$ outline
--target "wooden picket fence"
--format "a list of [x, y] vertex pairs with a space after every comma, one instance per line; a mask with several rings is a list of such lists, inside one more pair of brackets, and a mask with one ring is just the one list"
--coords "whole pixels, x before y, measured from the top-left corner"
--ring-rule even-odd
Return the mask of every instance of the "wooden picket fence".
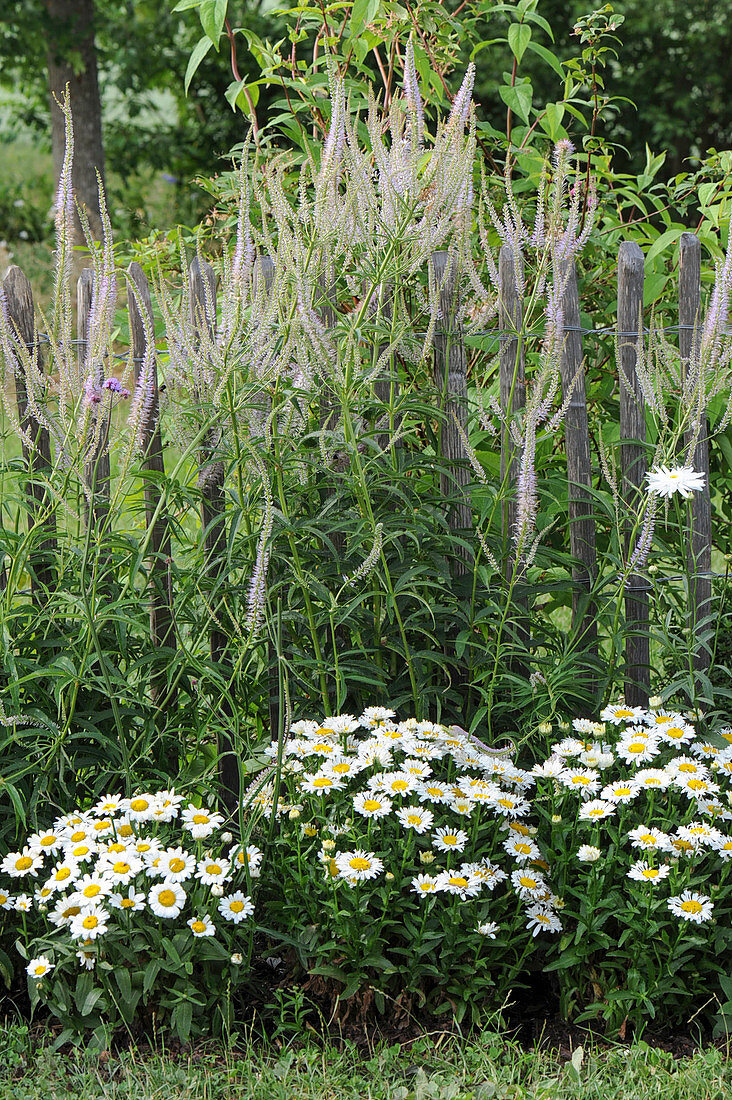
[[[583, 331], [574, 261], [568, 262], [563, 306], [565, 331], [561, 365], [563, 396], [570, 394], [564, 426], [569, 490], [569, 537], [573, 568], [575, 625], [581, 625], [588, 653], [597, 660], [598, 648], [594, 609], [589, 595], [597, 576], [596, 532], [592, 496], [592, 467], [583, 366]], [[443, 394], [441, 445], [443, 458], [454, 465], [444, 487], [450, 529], [464, 532], [472, 523], [468, 486], [471, 477], [462, 440], [468, 426], [467, 352], [457, 318], [455, 272], [445, 278], [449, 255], [443, 252], [433, 254], [429, 274], [440, 288], [442, 318], [434, 338], [434, 370], [436, 386]], [[643, 490], [647, 468], [645, 405], [636, 370], [638, 342], [642, 339], [644, 257], [637, 243], [624, 242], [619, 247], [617, 271], [617, 334], [619, 361], [621, 486], [624, 500], [632, 504]], [[500, 402], [508, 417], [526, 405], [524, 341], [519, 341], [524, 304], [517, 290], [514, 256], [504, 246], [499, 257], [500, 300], [499, 337]], [[145, 506], [150, 535], [150, 632], [155, 646], [172, 648], [176, 645], [170, 576], [171, 537], [158, 479], [145, 479]], [[689, 629], [694, 632], [711, 614], [711, 553], [712, 547], [708, 439], [704, 429], [696, 446], [694, 468], [705, 474], [706, 490], [695, 494], [691, 503], [691, 547], [687, 564], [690, 594]], [[226, 542], [224, 469], [213, 438], [203, 440], [199, 449], [201, 520], [205, 549], [205, 568], [213, 592], [222, 589]], [[650, 688], [649, 584], [641, 575], [629, 576], [625, 590], [625, 699], [631, 705], [647, 705]], [[682, 359], [688, 361], [695, 340], [699, 339], [701, 299], [701, 247], [692, 232], [681, 236], [679, 258], [679, 342]], [[44, 473], [52, 465], [48, 433], [32, 419], [22, 378], [16, 373], [15, 386], [20, 419], [36, 438], [36, 448], [24, 448], [29, 521], [54, 514], [45, 498]], [[131, 356], [137, 371], [146, 354], [146, 332], [153, 332], [150, 289], [141, 267], [133, 262], [127, 271]], [[30, 284], [20, 269], [13, 266], [3, 282], [9, 319], [41, 365], [41, 354]], [[195, 259], [189, 269], [191, 320], [199, 330], [215, 331], [216, 280], [212, 267]], [[164, 474], [164, 456], [155, 401], [143, 426], [145, 471]], [[109, 505], [109, 462], [103, 453], [94, 457], [92, 501], [88, 509], [88, 522], [98, 522]], [[78, 354], [83, 357], [93, 278], [91, 268], [83, 272], [78, 284]], [[51, 517], [31, 583], [39, 589], [51, 583], [55, 531]], [[222, 789], [235, 793], [238, 783], [237, 763], [230, 744], [222, 744]], [[214, 662], [223, 661], [227, 642], [223, 616], [213, 614], [209, 648]], [[518, 456], [506, 430], [501, 439], [501, 471], [515, 488]], [[517, 597], [515, 639], [525, 639], [528, 663], [528, 596]], [[502, 514], [505, 547], [510, 547], [517, 506], [510, 492]], [[261, 257], [257, 274], [268, 288], [274, 271], [271, 259]], [[710, 649], [700, 642], [695, 654], [698, 669], [708, 667]], [[321, 421], [326, 422], [334, 412], [328, 392], [321, 398]], [[323, 319], [332, 326], [336, 316], [324, 291]], [[151, 686], [158, 704], [166, 705], [164, 680]], [[278, 723], [276, 692], [271, 692], [273, 729]], [[464, 558], [454, 561], [455, 574], [465, 570]], [[508, 550], [503, 564], [508, 573], [513, 568]]]

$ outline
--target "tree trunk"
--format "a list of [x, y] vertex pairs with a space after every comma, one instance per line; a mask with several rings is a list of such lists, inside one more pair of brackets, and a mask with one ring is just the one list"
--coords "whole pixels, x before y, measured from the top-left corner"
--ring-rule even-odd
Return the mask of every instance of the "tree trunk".
[[[52, 127], [52, 147], [55, 177], [58, 182], [64, 155], [64, 118], [54, 99], [62, 100], [68, 83], [73, 116], [74, 140], [73, 185], [77, 201], [86, 209], [92, 234], [97, 240], [102, 236], [96, 172], [104, 179], [104, 158], [101, 105], [94, 34], [94, 0], [44, 0], [48, 18], [46, 43]], [[85, 241], [77, 214], [75, 218], [76, 235], [79, 243]]]

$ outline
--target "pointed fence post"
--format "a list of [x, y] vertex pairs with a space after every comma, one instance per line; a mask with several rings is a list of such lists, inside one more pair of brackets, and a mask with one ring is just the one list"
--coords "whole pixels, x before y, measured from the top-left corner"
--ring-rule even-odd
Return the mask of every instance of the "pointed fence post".
[[[572, 568], [572, 576], [575, 587], [572, 594], [573, 608], [573, 625], [579, 629], [588, 655], [595, 667], [598, 656], [596, 609], [594, 602], [584, 599], [591, 593], [597, 574], [596, 533], [591, 492], [592, 470], [588, 422], [578, 287], [575, 260], [570, 258], [561, 262], [559, 274], [563, 287], [563, 316], [565, 329], [560, 364], [563, 398], [569, 401], [564, 421], [567, 462], [570, 552], [575, 562]], [[593, 672], [587, 684], [593, 693], [596, 689], [596, 680]], [[584, 613], [579, 623], [580, 603], [584, 603]]]
[[[441, 320], [436, 328], [434, 340], [434, 377], [436, 389], [441, 393], [440, 451], [444, 464], [440, 474], [440, 489], [442, 498], [448, 505], [448, 524], [452, 532], [464, 534], [472, 525], [472, 512], [469, 487], [470, 475], [462, 436], [467, 436], [468, 420], [467, 375], [467, 355], [458, 314], [459, 309], [457, 261], [446, 250], [432, 253], [430, 264], [430, 273], [434, 288], [439, 294]], [[467, 549], [459, 547], [450, 562], [455, 576], [465, 575], [467, 568]]]
[[50, 588], [55, 576], [53, 563], [56, 547], [56, 524], [48, 479], [52, 466], [49, 430], [40, 424], [33, 413], [33, 402], [29, 400], [23, 368], [23, 354], [28, 356], [36, 373], [41, 373], [41, 356], [36, 325], [31, 285], [20, 268], [14, 265], [8, 271], [2, 284], [10, 329], [25, 350], [17, 356], [14, 365], [15, 390], [19, 423], [26, 437], [22, 439], [22, 454], [27, 476], [25, 488], [26, 493], [29, 530], [39, 523], [47, 535], [29, 555], [32, 591], [37, 598], [41, 590]]
[[[154, 476], [145, 478], [144, 491], [146, 522], [149, 533], [150, 633], [154, 648], [177, 648], [170, 585], [171, 539], [168, 517], [162, 503], [163, 491], [160, 482], [165, 473], [164, 458], [159, 418], [159, 397], [156, 352], [148, 347], [148, 332], [154, 336], [154, 323], [150, 290], [148, 281], [140, 265], [134, 261], [128, 268], [128, 305], [130, 336], [130, 351], [133, 361], [136, 386], [144, 385], [146, 393], [138, 426], [138, 440], [141, 453], [140, 468]], [[151, 682], [151, 696], [154, 703], [171, 702], [166, 693], [166, 678], [164, 672], [156, 675]]]
[[[695, 669], [702, 671], [708, 669], [711, 661], [711, 651], [705, 640], [712, 611], [711, 551], [712, 540], [708, 426], [707, 416], [703, 415], [697, 432], [691, 427], [685, 434], [685, 443], [688, 448], [696, 438], [692, 462], [695, 471], [703, 473], [705, 478], [704, 490], [693, 493], [688, 505], [690, 524], [688, 532], [687, 564], [690, 607], [689, 627], [697, 643], [694, 659]], [[686, 232], [681, 235], [679, 249], [679, 345], [684, 376], [698, 362], [701, 340], [701, 243], [694, 234]]]
[[[522, 264], [522, 258], [504, 244], [499, 251], [499, 324], [500, 328], [499, 373], [500, 402], [504, 420], [501, 443], [501, 479], [503, 490], [508, 492], [508, 499], [503, 503], [502, 518], [505, 578], [509, 581], [517, 568], [516, 584], [519, 590], [525, 579], [524, 569], [516, 564], [512, 543], [517, 517], [516, 491], [519, 467], [519, 456], [508, 426], [514, 414], [526, 406], [525, 349], [522, 333], [524, 306], [518, 287], [516, 264]], [[517, 608], [513, 626], [513, 640], [516, 651], [528, 654], [530, 639], [527, 595], [514, 589], [514, 602]], [[512, 670], [519, 675], [528, 675], [528, 662], [515, 659], [511, 663]]]
[[[109, 510], [110, 492], [110, 463], [108, 446], [110, 425], [108, 412], [106, 421], [100, 423], [99, 406], [93, 405], [89, 421], [94, 446], [85, 464], [85, 478], [89, 494], [85, 507], [87, 524], [96, 532], [105, 526]], [[104, 363], [101, 359], [90, 364], [86, 362], [88, 345], [90, 316], [94, 290], [94, 269], [83, 268], [77, 282], [77, 354], [80, 368], [87, 369], [87, 381], [101, 393], [101, 387], [104, 380]]]
[[[645, 402], [636, 369], [638, 344], [643, 338], [643, 314], [644, 256], [636, 242], [625, 241], [620, 244], [618, 259], [618, 290], [617, 339], [620, 375], [620, 420], [622, 487], [624, 501], [633, 512], [638, 505], [641, 496], [645, 491], [645, 476], [647, 472]], [[631, 574], [627, 579], [625, 593], [625, 702], [630, 705], [647, 706], [650, 690], [649, 582], [639, 574]]]

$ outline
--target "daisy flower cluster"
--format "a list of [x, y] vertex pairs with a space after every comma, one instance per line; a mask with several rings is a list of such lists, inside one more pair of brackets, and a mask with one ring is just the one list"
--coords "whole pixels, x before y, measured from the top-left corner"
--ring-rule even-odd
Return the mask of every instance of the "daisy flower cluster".
[[[502, 925], [492, 917], [509, 915], [512, 928], [518, 916], [531, 935], [561, 931], [561, 901], [552, 891], [550, 869], [535, 838], [536, 829], [528, 819], [535, 777], [505, 756], [490, 752], [462, 729], [414, 719], [396, 722], [394, 710], [371, 706], [358, 719], [350, 714], [294, 723], [284, 747], [283, 777], [288, 788], [287, 816], [297, 821], [299, 845], [305, 842], [307, 858], [321, 862], [323, 878], [334, 887], [359, 892], [368, 883], [370, 892], [385, 886], [393, 902], [395, 892], [415, 897], [422, 906], [466, 904], [473, 931], [487, 940], [495, 938]], [[273, 741], [268, 753], [275, 758], [278, 746]]]
[[55, 952], [66, 958], [74, 953], [79, 967], [91, 970], [102, 960], [114, 962], [114, 945], [119, 936], [127, 943], [134, 932], [146, 928], [187, 928], [191, 941], [218, 939], [229, 954], [239, 926], [252, 916], [251, 883], [260, 873], [262, 852], [253, 845], [236, 845], [231, 834], [220, 831], [225, 819], [218, 813], [187, 801], [171, 789], [126, 798], [115, 794], [104, 795], [93, 807], [62, 815], [47, 829], [31, 834], [17, 851], [9, 852], [0, 863], [7, 887], [0, 890], [0, 908], [24, 914], [24, 924], [39, 933], [45, 952], [28, 960], [27, 973], [34, 982], [43, 979], [56, 965], [50, 956]]
[[[715, 909], [710, 895], [695, 888], [701, 882], [710, 883], [732, 858], [732, 728], [723, 729], [710, 739], [699, 736], [691, 720], [678, 711], [628, 706], [622, 703], [603, 709], [599, 722], [576, 719], [567, 736], [553, 744], [548, 758], [531, 769], [537, 781], [537, 796], [550, 800], [555, 824], [567, 817], [576, 820], [581, 840], [574, 857], [592, 874], [602, 873], [604, 860], [612, 853], [613, 866], [622, 853], [625, 878], [639, 889], [667, 890], [666, 909], [680, 920], [700, 924], [711, 921]], [[568, 813], [568, 795], [577, 800]]]

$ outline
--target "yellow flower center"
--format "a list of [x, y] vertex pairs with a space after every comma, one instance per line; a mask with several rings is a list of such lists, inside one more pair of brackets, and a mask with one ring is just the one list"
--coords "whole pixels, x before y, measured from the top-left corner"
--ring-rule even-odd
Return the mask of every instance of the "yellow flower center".
[[55, 877], [56, 881], [63, 881], [70, 877], [71, 873], [71, 869], [68, 867], [62, 867], [57, 870]]
[[105, 819], [105, 820], [96, 821], [94, 824], [94, 830], [97, 832], [108, 831], [112, 826], [111, 821]]
[[119, 853], [125, 851], [125, 845], [119, 842], [114, 842], [109, 844], [107, 850], [111, 853]]
[[417, 825], [421, 823], [422, 819], [420, 815], [416, 814], [407, 814], [407, 820], [408, 824], [413, 825]]
[[658, 715], [654, 718], [657, 725], [668, 723], [670, 720], [669, 716], [665, 715]]
[[51, 847], [55, 843], [57, 839], [54, 834], [48, 834], [41, 838], [40, 843], [41, 847]]
[[321, 776], [316, 778], [313, 782], [314, 787], [319, 788], [324, 788], [328, 787], [332, 785], [332, 781], [326, 776]]
[[118, 832], [120, 836], [124, 837], [128, 837], [134, 835], [132, 827], [129, 823], [125, 823], [118, 827]]
[[353, 870], [360, 871], [366, 870], [370, 868], [371, 864], [369, 860], [363, 857], [355, 857], [349, 860], [349, 865]]
[[643, 876], [648, 879], [652, 879], [657, 877], [659, 873], [658, 868], [644, 868], [642, 871]]
[[162, 906], [166, 908], [175, 906], [176, 902], [176, 895], [174, 891], [167, 889], [161, 891], [158, 896], [158, 903]]
[[632, 794], [632, 789], [629, 787], [617, 787], [614, 791], [615, 795], [620, 797]]
[[211, 863], [207, 865], [206, 864], [205, 869], [206, 873], [216, 875], [220, 874], [222, 870], [221, 866], [215, 863]]
[[80, 906], [73, 905], [68, 907], [62, 912], [61, 916], [65, 919], [69, 919], [74, 916], [78, 915], [81, 911]]
[[192, 820], [194, 824], [204, 824], [209, 823], [210, 819], [208, 815], [204, 813], [198, 813], [193, 816]]
[[634, 742], [628, 745], [628, 752], [635, 754], [639, 754], [644, 751], [646, 747], [645, 742], [639, 741], [641, 742]]
[[196, 933], [202, 933], [206, 931], [206, 924], [201, 920], [194, 920], [191, 925], [192, 931]]
[[316, 730], [316, 736], [321, 737], [328, 737], [333, 736], [333, 730], [326, 727], [321, 727]]
[[656, 838], [651, 834], [643, 834], [639, 837], [642, 842], [651, 846], [655, 846], [657, 842]]
[[322, 742], [316, 743], [313, 747], [313, 751], [322, 754], [329, 754], [333, 752], [335, 748], [330, 744]]
[[26, 870], [32, 866], [33, 862], [32, 858], [27, 856], [21, 856], [16, 860], [15, 864], [15, 868], [21, 871]]
[[537, 888], [537, 881], [532, 878], [528, 876], [521, 876], [519, 880], [521, 886], [525, 888], [532, 889]]
[[681, 728], [673, 726], [669, 726], [665, 732], [666, 736], [674, 739], [678, 739], [684, 736], [684, 732]]
[[120, 902], [120, 906], [124, 909], [134, 907], [134, 900], [128, 897], [123, 897]]
[[602, 817], [604, 813], [604, 807], [596, 807], [589, 810], [588, 816], [593, 817]]
[[333, 771], [339, 774], [346, 774], [350, 769], [350, 764], [346, 762], [341, 762], [333, 765]]
[[232, 913], [238, 913], [242, 911], [244, 907], [244, 903], [240, 900], [235, 900], [230, 903], [229, 907]]
[[99, 920], [97, 916], [92, 913], [84, 918], [82, 924], [85, 929], [90, 930], [95, 928], [99, 925]]
[[132, 800], [129, 807], [135, 812], [143, 812], [148, 809], [150, 804], [147, 799], [138, 797]]
[[184, 870], [186, 866], [185, 860], [177, 857], [170, 860], [169, 866], [169, 870], [174, 873], [178, 873]]
[[456, 845], [458, 842], [458, 837], [454, 834], [445, 834], [442, 838], [443, 844], [452, 845]]
[[368, 812], [374, 812], [381, 808], [382, 803], [378, 800], [374, 799], [366, 799], [363, 804], [363, 808]]
[[681, 772], [691, 774], [696, 774], [698, 770], [697, 766], [692, 762], [684, 762], [679, 765], [678, 770]]
[[703, 906], [697, 899], [690, 899], [682, 902], [680, 907], [684, 912], [696, 914], [702, 911]]
[[128, 862], [122, 860], [114, 863], [113, 868], [114, 873], [119, 874], [126, 874], [131, 870], [130, 866]]
[[91, 849], [88, 845], [83, 845], [83, 844], [76, 847], [73, 851], [73, 855], [78, 858], [82, 858], [90, 853]]
[[519, 842], [514, 845], [514, 851], [518, 854], [528, 855], [531, 854], [531, 846], [524, 842]]
[[391, 789], [397, 792], [402, 792], [407, 789], [409, 785], [407, 781], [403, 780], [394, 780], [391, 785]]
[[689, 789], [696, 790], [702, 790], [706, 788], [706, 784], [705, 780], [692, 778], [688, 781], [688, 785]]
[[47, 967], [43, 964], [39, 964], [35, 966], [34, 971], [35, 976], [38, 977], [42, 976], [45, 974]]
[[311, 825], [306, 825], [303, 831], [305, 836], [312, 837], [317, 835], [317, 828]]
[[74, 831], [71, 835], [71, 841], [75, 843], [83, 841], [86, 837], [86, 831], [83, 829], [79, 829]]
[[632, 717], [634, 713], [630, 710], [620, 708], [613, 713], [616, 718], [625, 718]]
[[456, 875], [452, 875], [449, 879], [449, 883], [451, 886], [466, 887], [468, 886], [468, 881], [465, 877]]
[[423, 892], [433, 892], [435, 889], [435, 884], [432, 882], [424, 882], [419, 884], [419, 889]]

